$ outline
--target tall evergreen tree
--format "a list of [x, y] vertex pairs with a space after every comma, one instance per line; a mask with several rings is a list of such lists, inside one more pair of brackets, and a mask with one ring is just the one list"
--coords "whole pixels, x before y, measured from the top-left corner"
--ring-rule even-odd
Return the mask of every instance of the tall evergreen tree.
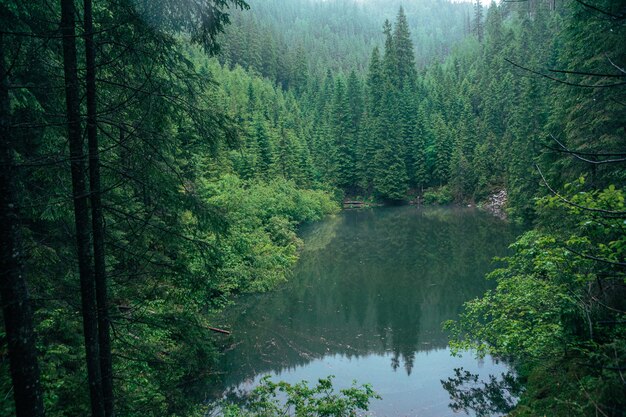
[[398, 88], [402, 89], [407, 85], [414, 87], [417, 75], [415, 64], [415, 53], [408, 23], [403, 7], [400, 7], [394, 29], [393, 38], [393, 46], [395, 50], [395, 57], [397, 64], [397, 74]]
[[414, 154], [411, 149], [414, 138], [415, 140], [417, 124], [417, 113], [415, 92], [413, 87], [409, 83], [405, 83], [398, 95], [398, 126], [400, 139], [397, 151], [404, 160], [407, 168], [414, 166], [413, 160]]
[[372, 54], [368, 72], [367, 81], [368, 112], [371, 116], [375, 117], [379, 116], [382, 108], [383, 91], [384, 81], [384, 69], [379, 49], [378, 47], [374, 47]]
[[397, 88], [399, 84], [398, 73], [398, 59], [396, 52], [395, 41], [393, 37], [393, 29], [389, 20], [386, 20], [383, 26], [383, 31], [385, 39], [383, 62], [383, 73], [386, 79], [390, 81], [392, 86]]
[[475, 0], [474, 5], [474, 20], [472, 26], [472, 32], [473, 34], [479, 42], [483, 41], [484, 32], [483, 13], [483, 8], [481, 4], [480, 0]]
[[379, 126], [377, 130], [380, 134], [376, 141], [376, 152], [374, 158], [374, 172], [375, 176], [373, 181], [376, 193], [383, 198], [394, 200], [401, 200], [405, 198], [408, 190], [408, 180], [407, 171], [404, 158], [400, 150], [402, 146], [401, 142], [400, 129], [398, 117], [397, 96], [391, 82], [387, 80], [384, 91], [381, 115], [378, 120]]
[[332, 120], [331, 118], [333, 137], [333, 172], [334, 182], [340, 187], [346, 189], [354, 186], [356, 181], [355, 176], [356, 171], [355, 166], [355, 158], [357, 134], [354, 123], [349, 99], [344, 82], [339, 76], [336, 83], [332, 109]]
[[367, 77], [366, 88], [366, 111], [362, 125], [363, 128], [358, 145], [357, 154], [357, 162], [359, 186], [367, 192], [371, 192], [373, 185], [373, 181], [375, 174], [375, 157], [377, 145], [382, 134], [380, 121], [383, 105], [383, 99], [384, 87], [383, 83], [384, 77], [384, 71], [379, 49], [374, 47], [372, 54]]
[[364, 111], [364, 101], [362, 84], [355, 71], [351, 71], [347, 81], [347, 90], [346, 92], [349, 104], [350, 114], [350, 119], [352, 127], [356, 133], [359, 129]]
[[413, 138], [412, 138], [409, 151], [412, 155], [411, 159], [413, 164], [411, 174], [409, 177], [419, 192], [423, 192], [424, 188], [428, 181], [427, 150], [427, 146], [430, 142], [430, 130], [427, 124], [427, 120], [423, 106], [419, 105], [416, 110], [416, 124]]
[[97, 310], [99, 357], [104, 413], [106, 417], [114, 417], [113, 370], [111, 346], [107, 273], [106, 269], [104, 219], [103, 213], [99, 140], [98, 136], [97, 121], [98, 92], [96, 84], [97, 71], [96, 58], [96, 47], [94, 39], [94, 30], [93, 5], [91, 0], [84, 0], [83, 7], [84, 40], [85, 48], [85, 90], [87, 114], [88, 163], [90, 200], [95, 287]]
[[[9, 358], [16, 417], [41, 417], [45, 415], [35, 334], [32, 308], [24, 272], [24, 250], [20, 235], [20, 221], [16, 188], [17, 171], [14, 156], [16, 144], [12, 134], [11, 123], [10, 75], [6, 62], [6, 36], [0, 32], [0, 167], [0, 231], [2, 238], [0, 245], [0, 300]], [[4, 22], [9, 28], [9, 22]]]
[[63, 63], [65, 83], [67, 124], [70, 150], [72, 160], [71, 167], [77, 254], [79, 269], [83, 326], [91, 404], [91, 412], [94, 417], [104, 417], [104, 405], [101, 372], [99, 360], [99, 347], [98, 326], [96, 306], [96, 298], [90, 242], [90, 234], [88, 204], [88, 194], [86, 184], [85, 156], [80, 113], [80, 85], [78, 77], [78, 69], [75, 14], [76, 14], [74, 0], [61, 0], [61, 29], [63, 37]]
[[454, 147], [452, 143], [453, 139], [449, 128], [441, 115], [436, 115], [434, 121], [433, 128], [434, 150], [435, 155], [432, 179], [438, 185], [443, 185], [448, 182], [450, 171], [450, 164], [452, 153]]
[[255, 138], [255, 146], [258, 150], [258, 155], [255, 162], [256, 171], [263, 178], [268, 178], [270, 174], [270, 170], [274, 160], [274, 154], [272, 142], [269, 131], [268, 130], [267, 123], [261, 116], [257, 116], [253, 122], [253, 126]]

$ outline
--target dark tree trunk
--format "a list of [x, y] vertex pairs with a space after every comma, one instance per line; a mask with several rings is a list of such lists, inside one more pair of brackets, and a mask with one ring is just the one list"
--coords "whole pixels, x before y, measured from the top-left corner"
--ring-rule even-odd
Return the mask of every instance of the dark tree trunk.
[[65, 87], [67, 112], [68, 134], [70, 150], [72, 183], [77, 246], [81, 293], [82, 310], [88, 379], [93, 417], [104, 417], [103, 396], [99, 357], [99, 344], [96, 303], [93, 270], [91, 262], [89, 209], [88, 208], [88, 196], [85, 179], [85, 157], [83, 149], [83, 140], [81, 130], [79, 84], [77, 66], [75, 26], [75, 10], [73, 0], [61, 0], [61, 28], [63, 40], [63, 48]]
[[105, 417], [114, 417], [113, 377], [112, 364], [107, 289], [104, 238], [104, 229], [101, 196], [99, 150], [96, 119], [97, 105], [96, 76], [95, 49], [93, 31], [92, 0], [84, 0], [84, 21], [86, 64], [87, 131], [89, 154], [89, 170], [91, 201], [92, 231], [94, 258], [94, 266], [98, 321], [99, 349]]
[[41, 417], [45, 416], [40, 381], [40, 373], [38, 365], [32, 312], [26, 284], [22, 270], [22, 250], [19, 237], [19, 222], [14, 183], [16, 176], [13, 162], [12, 141], [10, 127], [10, 103], [8, 77], [5, 66], [5, 53], [3, 36], [0, 32], [0, 182], [0, 301], [2, 305], [8, 349], [15, 407], [17, 417]]

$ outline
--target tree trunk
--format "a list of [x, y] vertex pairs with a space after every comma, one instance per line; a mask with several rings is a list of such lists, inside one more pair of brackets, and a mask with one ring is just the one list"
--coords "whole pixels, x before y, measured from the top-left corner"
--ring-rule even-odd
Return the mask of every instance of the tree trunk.
[[93, 36], [93, 17], [91, 0], [84, 0], [84, 22], [86, 62], [87, 131], [89, 154], [90, 191], [92, 224], [95, 282], [97, 307], [99, 346], [99, 358], [102, 381], [104, 408], [106, 417], [114, 417], [113, 377], [107, 290], [104, 238], [104, 229], [101, 196], [101, 190], [99, 152], [96, 118], [97, 106], [95, 48]]
[[88, 197], [85, 180], [85, 157], [83, 149], [83, 140], [81, 130], [79, 84], [77, 68], [75, 24], [75, 10], [73, 0], [61, 0], [61, 29], [63, 41], [63, 59], [67, 113], [68, 134], [70, 150], [72, 183], [75, 222], [81, 293], [82, 310], [88, 379], [93, 417], [104, 417], [103, 397], [102, 384], [99, 360], [99, 343], [93, 269], [91, 263], [91, 258], [89, 226]]
[[16, 417], [41, 417], [45, 416], [40, 380], [32, 312], [26, 284], [22, 270], [22, 259], [23, 255], [19, 237], [19, 219], [17, 211], [16, 191], [13, 183], [16, 177], [13, 163], [12, 142], [10, 127], [10, 104], [8, 76], [5, 66], [5, 53], [3, 36], [0, 32], [0, 189], [0, 300], [3, 311], [15, 405]]

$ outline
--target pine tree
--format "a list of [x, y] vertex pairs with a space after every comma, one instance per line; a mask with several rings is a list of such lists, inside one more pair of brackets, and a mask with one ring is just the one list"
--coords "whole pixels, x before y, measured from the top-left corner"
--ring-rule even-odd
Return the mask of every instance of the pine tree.
[[364, 113], [364, 103], [363, 90], [361, 82], [357, 76], [354, 70], [350, 72], [347, 83], [347, 97], [349, 102], [350, 116], [352, 127], [357, 133]]
[[332, 112], [331, 107], [333, 102], [334, 92], [334, 79], [331, 71], [327, 69], [324, 79], [324, 81], [316, 95], [310, 98], [313, 105], [312, 114], [312, 138], [311, 155], [316, 171], [317, 180], [325, 181], [331, 178], [332, 170], [332, 162], [330, 156], [332, 153], [332, 128], [331, 124], [332, 116]]
[[483, 9], [480, 0], [476, 0], [474, 4], [474, 21], [472, 27], [472, 32], [473, 34], [479, 42], [483, 42], [483, 35], [484, 31], [483, 24]]
[[366, 92], [366, 109], [357, 150], [357, 160], [358, 178], [359, 186], [367, 192], [371, 191], [373, 184], [375, 166], [374, 161], [378, 142], [382, 135], [380, 123], [380, 119], [382, 110], [383, 86], [384, 75], [380, 53], [378, 47], [373, 48], [367, 79]]
[[450, 171], [450, 164], [453, 147], [451, 133], [442, 116], [440, 115], [436, 115], [434, 121], [433, 129], [434, 145], [434, 156], [433, 181], [438, 185], [443, 185], [448, 182]]
[[392, 86], [395, 87], [399, 86], [398, 71], [398, 58], [396, 55], [395, 41], [393, 37], [393, 31], [391, 23], [387, 20], [386, 20], [383, 27], [383, 32], [385, 36], [385, 41], [383, 63], [383, 71], [384, 77], [390, 81]]
[[[417, 121], [416, 117], [418, 112], [416, 106], [414, 88], [409, 83], [405, 83], [403, 89], [399, 92], [398, 101], [398, 115], [399, 142], [397, 152], [403, 159], [407, 168], [414, 166], [413, 160], [414, 154], [411, 150], [413, 141], [416, 135]], [[407, 172], [408, 177], [410, 178], [409, 172]]]
[[258, 24], [254, 18], [247, 20], [247, 25], [248, 27], [244, 32], [245, 45], [241, 45], [245, 48], [245, 62], [242, 66], [256, 73], [261, 73], [263, 66], [261, 52], [262, 50], [260, 32]]
[[254, 119], [254, 115], [256, 114], [258, 106], [259, 105], [257, 96], [255, 92], [254, 87], [252, 80], [248, 84], [247, 94], [246, 117], [247, 121], [250, 122]]
[[345, 85], [342, 79], [338, 78], [336, 83], [332, 108], [332, 117], [331, 121], [333, 140], [333, 149], [332, 160], [333, 158], [332, 174], [335, 184], [340, 187], [346, 189], [354, 185], [356, 132], [352, 128], [352, 124], [350, 110], [350, 103], [347, 94]]
[[0, 138], [0, 193], [0, 229], [2, 240], [0, 247], [0, 302], [2, 309], [3, 323], [12, 383], [11, 389], [15, 404], [15, 417], [43, 417], [45, 413], [41, 383], [33, 315], [26, 279], [24, 273], [24, 252], [20, 230], [20, 217], [16, 185], [18, 176], [14, 157], [16, 144], [11, 127], [11, 97], [9, 92], [10, 71], [7, 70], [6, 57], [7, 42], [4, 34], [0, 34]]
[[72, 187], [74, 206], [74, 220], [76, 232], [76, 249], [78, 258], [84, 343], [85, 347], [92, 415], [96, 417], [104, 417], [104, 404], [100, 363], [98, 327], [96, 304], [96, 293], [90, 243], [90, 223], [89, 218], [88, 195], [86, 183], [86, 156], [84, 152], [84, 142], [80, 112], [80, 84], [78, 76], [75, 5], [73, 0], [61, 0], [61, 26], [63, 41], [63, 63], [65, 84], [67, 125], [71, 160]]
[[383, 198], [394, 200], [400, 200], [406, 197], [408, 186], [408, 180], [406, 166], [403, 156], [400, 151], [401, 147], [401, 139], [399, 126], [397, 102], [397, 95], [391, 83], [388, 79], [384, 89], [383, 103], [381, 115], [378, 119], [379, 126], [377, 130], [380, 134], [376, 141], [376, 151], [374, 159], [374, 172], [375, 176], [373, 181], [376, 193]]
[[273, 164], [274, 159], [272, 142], [270, 136], [267, 126], [267, 122], [257, 115], [253, 123], [253, 127], [255, 136], [254, 141], [255, 145], [254, 146], [258, 148], [258, 155], [255, 159], [255, 172], [263, 178], [269, 178], [271, 167]]
[[427, 122], [423, 106], [418, 106], [416, 114], [416, 128], [414, 132], [414, 136], [411, 142], [411, 146], [410, 151], [412, 155], [412, 173], [410, 176], [411, 180], [419, 192], [422, 192], [428, 181], [427, 156], [426, 157], [427, 146], [430, 141], [430, 131], [427, 125]]
[[290, 84], [296, 94], [301, 94], [306, 87], [308, 79], [307, 57], [305, 52], [305, 48], [300, 44], [296, 49], [291, 59]]
[[403, 7], [400, 7], [395, 26], [393, 36], [393, 46], [395, 50], [395, 56], [397, 68], [397, 80], [399, 89], [404, 89], [405, 85], [414, 86], [417, 74], [415, 64], [415, 54], [408, 23]]
[[381, 58], [380, 52], [378, 47], [374, 47], [372, 54], [368, 72], [367, 83], [368, 111], [371, 116], [376, 117], [380, 115], [382, 104], [383, 93], [384, 71], [383, 65]]
[[308, 188], [312, 186], [315, 175], [311, 154], [307, 145], [302, 141], [298, 141], [296, 145], [297, 153], [297, 162], [296, 160], [297, 167], [294, 179], [297, 185], [301, 187]]
[[274, 171], [284, 178], [290, 180], [296, 179], [299, 162], [298, 159], [298, 150], [297, 141], [294, 133], [292, 129], [285, 127], [284, 123], [281, 123], [278, 133], [275, 152], [274, 165]]

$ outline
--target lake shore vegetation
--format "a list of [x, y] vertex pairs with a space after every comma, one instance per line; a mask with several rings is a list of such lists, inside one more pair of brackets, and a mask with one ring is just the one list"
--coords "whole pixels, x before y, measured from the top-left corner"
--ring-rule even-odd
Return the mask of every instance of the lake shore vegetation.
[[[454, 346], [505, 357], [514, 364], [525, 388], [510, 415], [623, 416], [625, 412], [626, 312], [625, 106], [626, 98], [626, 7], [623, 1], [537, 0], [486, 5], [425, 0], [402, 5], [396, 1], [230, 0], [7, 0], [0, 2], [0, 280], [0, 414], [22, 417], [65, 416], [184, 416], [202, 412], [206, 396], [197, 383], [211, 377], [220, 356], [217, 340], [229, 332], [211, 320], [240, 293], [268, 291], [287, 279], [302, 247], [296, 228], [338, 212], [343, 202], [359, 198], [374, 203], [397, 204], [409, 201], [474, 204], [504, 193], [508, 218], [527, 227], [503, 265], [490, 275], [498, 287], [468, 303], [458, 320], [447, 322]], [[364, 409], [375, 394], [367, 387], [330, 400], [338, 413]], [[265, 385], [309, 398], [304, 410], [322, 407], [303, 386]], [[330, 379], [311, 389], [326, 391]]]

